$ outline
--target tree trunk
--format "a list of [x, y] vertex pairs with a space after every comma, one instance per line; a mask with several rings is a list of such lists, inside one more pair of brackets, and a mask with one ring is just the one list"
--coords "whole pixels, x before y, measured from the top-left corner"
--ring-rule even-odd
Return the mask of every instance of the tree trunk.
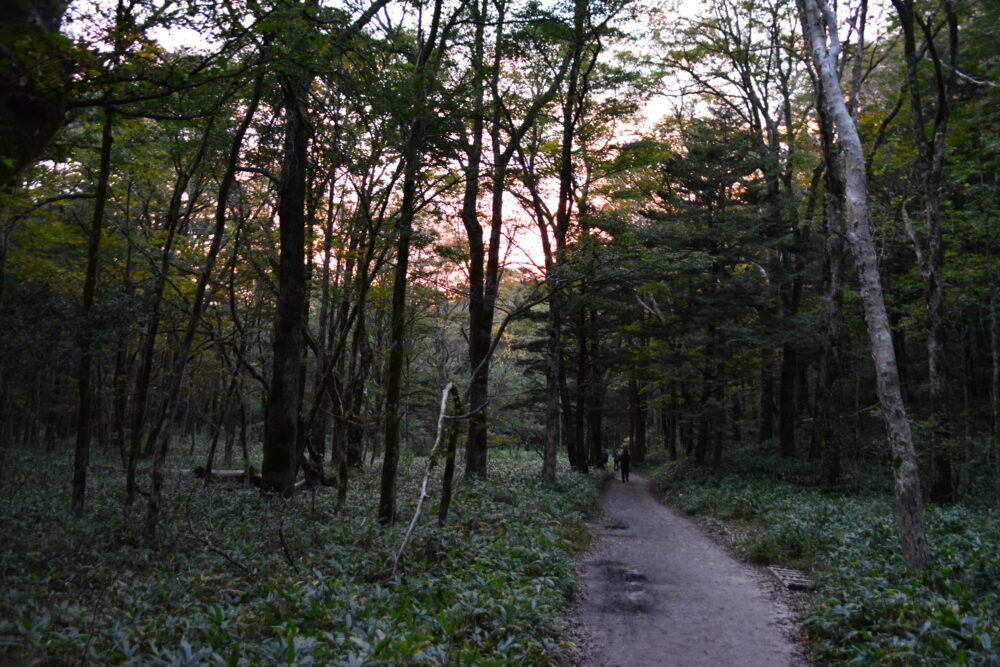
[[824, 0], [800, 0], [803, 25], [824, 94], [823, 102], [839, 134], [841, 152], [844, 160], [846, 211], [849, 241], [854, 255], [876, 371], [877, 391], [887, 431], [895, 483], [894, 487], [903, 557], [914, 570], [922, 570], [928, 562], [929, 552], [923, 517], [923, 504], [917, 463], [900, 385], [891, 330], [883, 296], [877, 260], [868, 223], [866, 168], [860, 136], [842, 96], [837, 63], [840, 47], [836, 14]]
[[[428, 64], [437, 42], [442, 9], [442, 0], [436, 0], [430, 28], [425, 42], [421, 47], [413, 70], [414, 98], [413, 119], [403, 157], [404, 167], [402, 200], [396, 226], [397, 230], [396, 265], [393, 276], [393, 286], [390, 322], [390, 345], [385, 397], [385, 430], [383, 464], [381, 476], [378, 520], [383, 523], [394, 522], [397, 487], [397, 474], [400, 451], [400, 402], [405, 351], [407, 274], [413, 221], [416, 211], [421, 149], [424, 145], [428, 118], [426, 96], [430, 86], [433, 68]], [[439, 56], [444, 46], [442, 37]]]
[[[476, 200], [479, 190], [473, 179], [478, 180], [482, 147], [484, 92], [478, 80], [475, 84], [475, 107], [473, 115], [473, 141], [470, 147], [462, 214], [470, 244], [469, 280], [470, 284], [470, 311], [469, 343], [471, 374], [469, 391], [470, 415], [466, 462], [466, 477], [485, 477], [487, 457], [487, 411], [492, 333], [500, 284], [501, 247], [504, 227], [504, 201], [508, 168], [524, 136], [533, 125], [541, 111], [555, 96], [567, 71], [570, 60], [568, 53], [549, 87], [532, 100], [519, 125], [508, 128], [509, 136], [504, 147], [502, 133], [505, 108], [501, 98], [500, 75], [502, 69], [503, 43], [506, 2], [496, 2], [497, 17], [492, 23], [495, 33], [494, 58], [490, 71], [490, 88], [493, 93], [490, 136], [493, 158], [491, 189], [490, 237], [488, 247], [484, 247], [483, 232], [476, 213]], [[486, 22], [487, 2], [479, 9], [473, 66], [482, 69], [482, 31]]]
[[[115, 355], [113, 378], [112, 420], [115, 445], [123, 467], [127, 465], [127, 439], [125, 423], [126, 419], [127, 393], [128, 380], [130, 361], [128, 357], [127, 341], [124, 335], [119, 338]], [[37, 400], [36, 405], [41, 402]]]
[[214, 466], [214, 460], [218, 442], [223, 430], [225, 424], [229, 422], [231, 410], [230, 406], [232, 398], [236, 393], [238, 389], [239, 379], [239, 375], [234, 368], [231, 372], [231, 378], [227, 389], [222, 393], [218, 413], [210, 426], [211, 433], [212, 432], [209, 451], [205, 467], [208, 474], [212, 473]]
[[81, 317], [82, 322], [81, 351], [78, 368], [78, 377], [79, 396], [71, 507], [73, 514], [79, 519], [84, 515], [87, 477], [90, 453], [92, 405], [92, 369], [95, 345], [90, 316], [95, 299], [101, 237], [109, 188], [113, 134], [113, 115], [110, 107], [105, 107], [103, 123], [99, 173], [88, 245], [87, 266], [83, 291]]
[[797, 353], [795, 347], [787, 341], [782, 348], [782, 359], [779, 388], [779, 450], [782, 458], [789, 458], [795, 455], [795, 429], [797, 417], [796, 387], [797, 373]]
[[643, 462], [647, 453], [647, 430], [648, 404], [645, 388], [641, 383], [636, 382], [635, 389], [636, 410], [635, 417], [635, 431], [634, 448], [632, 452], [633, 462]]
[[568, 461], [572, 469], [579, 470], [581, 465], [586, 465], [580, 461], [583, 449], [577, 438], [575, 408], [572, 394], [570, 390], [567, 375], [567, 368], [569, 364], [564, 351], [560, 346], [560, 353], [563, 357], [560, 362], [559, 389], [561, 412], [560, 421], [561, 439], [567, 453]]
[[[585, 370], [586, 376], [586, 425], [588, 448], [592, 462], [603, 469], [606, 461], [602, 431], [603, 425], [603, 411], [602, 407], [604, 390], [603, 374], [599, 367], [599, 337], [591, 330], [585, 337], [589, 342], [589, 351]], [[592, 325], [596, 325], [596, 314], [591, 310], [589, 317]]]
[[666, 444], [670, 460], [675, 462], [678, 458], [677, 438], [679, 426], [679, 412], [677, 387], [675, 382], [670, 382], [670, 393], [669, 416], [666, 427]]
[[559, 181], [559, 197], [553, 227], [554, 248], [550, 248], [543, 217], [538, 220], [542, 228], [543, 248], [546, 254], [546, 279], [550, 292], [548, 324], [547, 366], [546, 443], [543, 459], [542, 478], [547, 483], [554, 483], [558, 448], [560, 443], [562, 418], [560, 411], [560, 380], [562, 376], [561, 321], [562, 298], [560, 294], [561, 286], [556, 275], [563, 265], [573, 204], [573, 146], [579, 119], [576, 106], [580, 103], [580, 80], [585, 34], [586, 0], [574, 0], [574, 39], [563, 67], [568, 66], [567, 88], [562, 105], [562, 127], [558, 175]]
[[721, 467], [722, 463], [723, 445], [724, 425], [726, 422], [726, 413], [724, 395], [724, 385], [719, 381], [714, 391], [714, 395], [715, 406], [713, 407], [714, 417], [712, 421], [712, 469], [718, 471]]
[[[577, 362], [575, 391], [574, 430], [574, 438], [579, 459], [577, 469], [586, 474], [589, 470], [588, 458], [591, 462], [596, 463], [596, 459], [591, 457], [586, 446], [587, 442], [585, 438], [586, 428], [586, 414], [588, 386], [588, 378], [586, 317], [587, 313], [585, 306], [581, 305], [578, 308], [577, 323]], [[585, 292], [585, 287], [581, 285], [581, 292]]]
[[[945, 145], [956, 66], [958, 32], [956, 15], [950, 0], [944, 0], [948, 42], [949, 62], [943, 62], [934, 41], [935, 36], [928, 20], [917, 15], [913, 0], [892, 0], [901, 23], [913, 135], [917, 148], [916, 168], [926, 231], [926, 255], [921, 249], [921, 242], [910, 225], [904, 208], [904, 217], [925, 282], [925, 302], [927, 310], [927, 343], [928, 363], [931, 475], [930, 497], [934, 502], [945, 503], [953, 501], [952, 456], [948, 443], [947, 396], [945, 341], [944, 259], [940, 207], [943, 179]], [[934, 117], [930, 139], [922, 102], [916, 37], [917, 23], [921, 28], [934, 73]]]
[[840, 482], [840, 441], [841, 435], [838, 384], [843, 373], [844, 363], [841, 352], [844, 344], [843, 327], [843, 300], [842, 285], [845, 260], [844, 235], [844, 182], [843, 167], [836, 148], [834, 127], [822, 101], [824, 93], [821, 87], [816, 90], [820, 101], [818, 108], [824, 153], [824, 179], [823, 212], [824, 245], [823, 278], [824, 320], [823, 354], [820, 372], [818, 397], [819, 403], [819, 418], [818, 431], [822, 461], [821, 466], [823, 486], [828, 489], [834, 489]]
[[[321, 268], [320, 307], [318, 322], [319, 327], [316, 350], [316, 369], [312, 379], [313, 389], [312, 405], [307, 423], [308, 431], [308, 450], [315, 451], [317, 460], [313, 462], [321, 472], [326, 453], [329, 413], [323, 406], [332, 392], [329, 387], [331, 375], [335, 374], [335, 365], [329, 354], [333, 340], [332, 324], [334, 317], [334, 310], [331, 306], [330, 289], [331, 283], [333, 242], [335, 216], [336, 178], [331, 178], [329, 183], [326, 216], [323, 232], [323, 255]], [[308, 312], [304, 315], [308, 321]]]
[[761, 372], [762, 378], [760, 400], [760, 424], [758, 434], [758, 444], [763, 445], [770, 442], [774, 437], [775, 406], [774, 397], [774, 381], [770, 366], [770, 357], [768, 356], [762, 363]]
[[994, 506], [1000, 510], [1000, 318], [998, 318], [998, 285], [1000, 285], [1000, 270], [990, 289], [990, 341], [992, 366], [991, 379], [991, 387], [992, 443], [994, 491]]
[[[484, 232], [479, 220], [478, 207], [485, 110], [484, 101], [484, 38], [487, 2], [480, 4], [473, 3], [475, 32], [471, 67], [473, 71], [473, 86], [472, 135], [467, 154], [467, 164], [465, 172], [465, 190], [461, 214], [469, 243], [469, 338], [468, 349], [470, 368], [470, 381], [468, 392], [470, 411], [467, 437], [465, 478], [485, 478], [487, 473], [487, 413], [489, 374], [488, 356], [490, 347], [492, 314], [487, 312]], [[502, 33], [502, 10], [497, 25], [498, 39]], [[495, 78], [498, 66], [495, 61], [493, 72]]]
[[160, 315], [163, 293], [166, 285], [173, 255], [173, 246], [180, 218], [183, 196], [190, 178], [190, 171], [181, 169], [177, 176], [164, 224], [167, 233], [161, 253], [159, 271], [150, 297], [151, 303], [142, 338], [139, 369], [136, 379], [132, 403], [131, 426], [126, 477], [126, 508], [133, 503], [137, 494], [136, 471], [145, 428], [153, 365], [160, 322]]
[[702, 467], [705, 463], [711, 429], [705, 401], [702, 401], [700, 408], [701, 408], [702, 414], [699, 418], [695, 445], [694, 446], [694, 456], [695, 464]]
[[457, 418], [462, 412], [462, 403], [457, 392], [452, 393], [453, 413], [453, 418], [449, 426], [450, 430], [442, 479], [441, 499], [438, 516], [438, 524], [442, 527], [446, 524], [452, 497], [456, 451], [461, 422]]
[[342, 444], [344, 451], [343, 462], [348, 467], [357, 467], [363, 465], [365, 450], [365, 435], [366, 405], [364, 377], [373, 362], [373, 355], [367, 340], [367, 331], [364, 311], [369, 281], [368, 263], [364, 262], [358, 269], [356, 282], [358, 294], [357, 306], [358, 314], [351, 338], [351, 350], [348, 367], [348, 372], [344, 384], [347, 401], [341, 403], [341, 411], [346, 427]]
[[544, 482], [551, 484], [555, 482], [557, 459], [561, 439], [560, 408], [560, 392], [559, 377], [561, 373], [561, 356], [560, 297], [557, 290], [555, 276], [550, 273], [546, 276], [550, 286], [549, 308], [547, 326], [547, 344], [546, 353], [547, 357], [546, 378], [546, 434], [543, 455], [542, 478]]
[[261, 492], [291, 493], [298, 470], [297, 442], [303, 373], [304, 317], [307, 290], [305, 253], [306, 223], [305, 215], [307, 170], [307, 152], [310, 132], [307, 108], [309, 77], [300, 73], [283, 77], [282, 85], [285, 114], [285, 135], [277, 206], [279, 219], [280, 245], [278, 280], [278, 296], [272, 347], [273, 351], [272, 370], [265, 412]]

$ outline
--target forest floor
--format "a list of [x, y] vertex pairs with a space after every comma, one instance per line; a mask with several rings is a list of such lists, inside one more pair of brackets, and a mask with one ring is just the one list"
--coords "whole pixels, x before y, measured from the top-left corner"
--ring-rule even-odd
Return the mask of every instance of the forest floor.
[[774, 580], [757, 569], [737, 561], [726, 548], [705, 534], [705, 529], [661, 503], [652, 495], [650, 479], [633, 473], [630, 484], [612, 480], [602, 493], [601, 513], [590, 526], [596, 540], [581, 564], [581, 584], [573, 615], [578, 652], [577, 662], [581, 667], [642, 666], [781, 666], [798, 667], [809, 664], [798, 639], [801, 633], [791, 596]]

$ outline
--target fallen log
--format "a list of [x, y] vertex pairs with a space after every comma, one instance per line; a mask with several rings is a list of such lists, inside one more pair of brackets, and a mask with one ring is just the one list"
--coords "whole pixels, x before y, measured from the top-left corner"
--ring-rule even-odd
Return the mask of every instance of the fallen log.
[[[202, 479], [208, 477], [214, 480], [222, 480], [243, 481], [246, 477], [247, 471], [240, 469], [214, 469], [210, 471], [203, 467], [199, 466], [192, 469], [190, 474]], [[256, 472], [251, 468], [250, 473], [252, 478]]]

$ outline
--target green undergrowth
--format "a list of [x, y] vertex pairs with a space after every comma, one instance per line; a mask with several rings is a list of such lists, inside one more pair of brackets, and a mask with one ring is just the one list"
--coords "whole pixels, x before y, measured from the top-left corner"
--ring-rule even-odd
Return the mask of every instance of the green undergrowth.
[[[123, 482], [118, 471], [98, 469], [92, 473], [86, 519], [77, 522], [67, 513], [69, 465], [26, 457], [9, 461], [3, 478], [0, 519], [0, 664], [271, 664], [292, 665], [323, 664], [561, 664], [568, 659], [561, 620], [572, 589], [572, 555], [586, 544], [582, 520], [596, 508], [600, 480], [562, 470], [553, 489], [540, 485], [538, 458], [495, 453], [486, 482], [459, 482], [447, 526], [438, 528], [436, 495], [429, 500], [400, 573], [392, 575], [392, 560], [415, 505], [423, 459], [401, 465], [399, 523], [389, 528], [375, 522], [378, 469], [358, 473], [345, 511], [335, 513], [335, 491], [303, 492], [288, 500], [261, 497], [255, 489], [179, 476], [169, 480], [167, 505], [155, 549], [149, 546], [140, 531], [144, 500], [130, 513], [122, 512]], [[439, 488], [439, 468], [431, 487]]]
[[816, 580], [816, 587], [808, 596], [805, 620], [814, 659], [823, 664], [950, 665], [1000, 665], [996, 644], [1000, 639], [1000, 528], [991, 513], [958, 505], [950, 507], [926, 506], [925, 515], [932, 553], [930, 566], [918, 576], [907, 568], [901, 558], [892, 498], [883, 494], [837, 495], [759, 474], [713, 473], [686, 463], [663, 464], [650, 471], [657, 485], [670, 503], [691, 514], [716, 517], [737, 525], [745, 535], [735, 548], [748, 561], [803, 569]]

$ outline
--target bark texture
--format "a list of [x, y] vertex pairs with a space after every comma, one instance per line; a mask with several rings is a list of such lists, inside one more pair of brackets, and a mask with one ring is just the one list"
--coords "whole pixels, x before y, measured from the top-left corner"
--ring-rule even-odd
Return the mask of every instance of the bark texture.
[[886, 428], [892, 461], [896, 507], [903, 557], [913, 569], [922, 570], [928, 562], [928, 544], [924, 525], [922, 493], [911, 431], [903, 399], [889, 319], [885, 306], [876, 256], [868, 221], [866, 168], [861, 141], [854, 121], [842, 96], [837, 61], [840, 51], [836, 14], [825, 0], [800, 0], [803, 26], [823, 93], [823, 103], [837, 130], [844, 164], [845, 202], [848, 238], [855, 260], [876, 371], [877, 391]]
[[306, 109], [308, 84], [297, 76], [287, 76], [282, 83], [286, 118], [282, 170], [280, 178], [278, 208], [280, 243], [278, 299], [273, 342], [273, 363], [265, 415], [262, 472], [262, 491], [289, 493], [293, 487], [298, 468], [297, 448], [299, 413], [302, 389], [306, 288], [305, 239], [305, 215], [307, 152], [309, 137], [309, 122]]

